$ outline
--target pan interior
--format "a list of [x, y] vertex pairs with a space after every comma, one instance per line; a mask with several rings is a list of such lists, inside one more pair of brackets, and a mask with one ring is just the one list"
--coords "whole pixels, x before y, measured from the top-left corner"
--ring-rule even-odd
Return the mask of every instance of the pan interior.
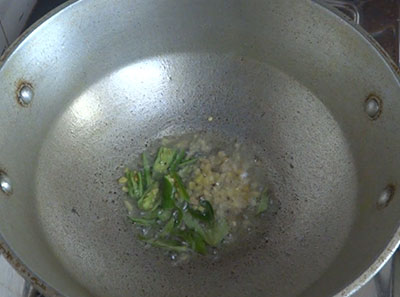
[[[355, 215], [357, 195], [357, 177], [353, 159], [342, 132], [334, 118], [323, 103], [311, 92], [297, 81], [271, 65], [233, 54], [177, 53], [142, 59], [108, 73], [71, 100], [51, 126], [41, 146], [36, 172], [35, 207], [45, 240], [64, 268], [94, 296], [124, 297], [129, 296], [261, 296], [282, 297], [299, 295], [324, 273], [343, 247], [352, 226]], [[116, 181], [125, 166], [131, 166], [147, 144], [167, 135], [181, 135], [197, 131], [238, 139], [261, 159], [266, 172], [265, 181], [272, 188], [278, 206], [276, 211], [267, 216], [257, 236], [221, 256], [219, 260], [213, 261], [198, 257], [183, 265], [175, 265], [158, 250], [145, 250], [134, 237], [132, 226], [126, 220], [122, 194]]]

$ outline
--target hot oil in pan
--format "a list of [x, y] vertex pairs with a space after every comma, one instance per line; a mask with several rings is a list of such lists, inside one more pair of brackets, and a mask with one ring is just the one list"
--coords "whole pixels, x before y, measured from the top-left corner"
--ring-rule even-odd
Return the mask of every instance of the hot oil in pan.
[[[268, 167], [258, 156], [256, 146], [249, 147], [237, 139], [205, 132], [188, 134], [177, 137], [166, 137], [153, 143], [149, 149], [143, 153], [142, 170], [134, 171], [127, 169], [119, 181], [123, 186], [123, 191], [127, 192], [125, 203], [129, 212], [129, 218], [136, 226], [136, 237], [151, 246], [164, 249], [175, 263], [182, 263], [199, 254], [210, 256], [217, 261], [222, 251], [229, 252], [239, 246], [243, 248], [247, 242], [254, 242], [256, 237], [260, 237], [260, 230], [269, 227], [265, 223], [267, 210], [276, 211], [277, 202], [272, 199], [273, 195], [268, 183], [266, 171]], [[187, 201], [180, 196], [179, 188], [173, 181], [174, 174], [182, 179], [181, 190], [187, 193]], [[174, 192], [170, 207], [164, 206], [166, 200], [170, 199], [170, 192], [165, 192], [166, 182]], [[165, 172], [162, 178], [156, 162], [165, 162]], [[210, 207], [212, 218], [207, 218], [206, 206]], [[153, 205], [143, 208], [146, 200]], [[155, 189], [157, 194], [151, 195]]]

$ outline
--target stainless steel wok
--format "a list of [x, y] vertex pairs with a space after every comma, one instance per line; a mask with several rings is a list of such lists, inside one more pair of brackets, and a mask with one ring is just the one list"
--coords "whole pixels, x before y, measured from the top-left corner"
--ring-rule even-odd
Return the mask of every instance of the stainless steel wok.
[[[395, 190], [400, 181], [400, 88], [398, 70], [370, 38], [319, 3], [306, 0], [83, 0], [74, 2], [48, 16], [22, 37], [0, 61], [0, 231], [2, 239], [0, 249], [19, 271], [48, 296], [148, 297], [155, 296], [231, 296], [300, 297], [349, 296], [373, 276], [396, 249], [399, 241], [400, 198]], [[170, 260], [153, 250], [145, 250], [133, 235], [131, 225], [126, 221], [121, 192], [116, 182], [124, 166], [128, 165], [154, 140], [166, 135], [177, 135], [195, 131], [206, 131], [236, 137], [259, 150], [280, 209], [266, 219], [262, 235], [224, 255], [215, 263], [199, 257], [187, 264], [172, 266]]]

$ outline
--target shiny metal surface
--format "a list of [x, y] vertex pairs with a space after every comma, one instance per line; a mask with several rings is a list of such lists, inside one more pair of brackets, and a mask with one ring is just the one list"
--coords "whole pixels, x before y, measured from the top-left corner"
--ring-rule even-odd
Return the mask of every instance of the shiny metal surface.
[[394, 289], [395, 275], [393, 272], [394, 265], [394, 261], [397, 256], [392, 257], [379, 272], [378, 274], [355, 293], [351, 297], [397, 297], [399, 291], [395, 292]]
[[[2, 199], [0, 210], [0, 231], [9, 248], [15, 252], [10, 257], [20, 259], [40, 282], [42, 291], [55, 295], [54, 289], [66, 296], [320, 296], [348, 296], [364, 284], [388, 259], [398, 244], [398, 216], [400, 203], [395, 194], [389, 206], [380, 210], [375, 205], [383, 188], [399, 182], [399, 170], [395, 163], [400, 147], [399, 123], [395, 120], [400, 110], [398, 77], [387, 62], [362, 34], [328, 10], [308, 1], [167, 1], [123, 1], [111, 6], [109, 0], [75, 2], [33, 32], [9, 54], [0, 70], [1, 103], [0, 118], [0, 168], [5, 168], [15, 182], [14, 199]], [[147, 143], [162, 136], [199, 130], [239, 138], [255, 147], [269, 172], [267, 177], [281, 205], [280, 211], [268, 220], [262, 230], [266, 237], [255, 238], [213, 264], [197, 258], [184, 267], [171, 267], [162, 256], [142, 249], [132, 236], [131, 227], [124, 219], [124, 211], [115, 180], [125, 165], [132, 164]], [[15, 100], [15, 88], [22, 79], [35, 85], [35, 102], [23, 109]], [[377, 121], [370, 121], [364, 111], [364, 101], [372, 93], [379, 95], [385, 107]]]
[[380, 99], [374, 96], [372, 96], [368, 98], [365, 103], [365, 110], [367, 114], [370, 118], [374, 120], [380, 115], [381, 111], [381, 103]]
[[24, 84], [19, 88], [18, 93], [18, 99], [21, 104], [21, 105], [25, 106], [29, 105], [32, 101], [34, 96], [34, 94], [33, 90], [31, 86], [27, 84]]
[[395, 194], [395, 190], [394, 186], [390, 186], [392, 185], [388, 186], [383, 190], [378, 199], [377, 204], [378, 208], [383, 208], [387, 207], [393, 198], [394, 194]]
[[13, 190], [12, 185], [12, 183], [10, 179], [5, 173], [0, 171], [0, 189], [4, 194], [8, 195], [12, 194]]

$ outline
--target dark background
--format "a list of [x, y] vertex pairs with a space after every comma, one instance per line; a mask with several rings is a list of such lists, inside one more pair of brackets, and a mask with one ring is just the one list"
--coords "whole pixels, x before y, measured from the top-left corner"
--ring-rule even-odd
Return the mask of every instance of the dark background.
[[38, 0], [36, 5], [31, 13], [30, 17], [29, 17], [27, 22], [25, 28], [29, 27], [31, 25], [48, 12], [63, 3], [67, 1], [68, 0]]

